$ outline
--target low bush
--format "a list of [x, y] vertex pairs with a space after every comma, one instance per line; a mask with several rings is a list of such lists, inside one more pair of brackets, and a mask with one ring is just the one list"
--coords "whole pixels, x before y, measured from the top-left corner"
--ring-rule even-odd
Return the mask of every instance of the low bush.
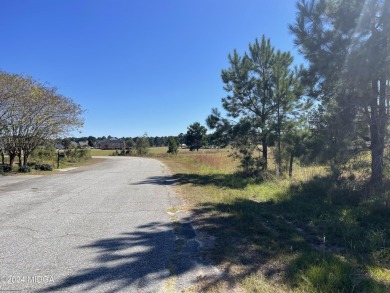
[[52, 171], [53, 169], [53, 167], [49, 164], [41, 164], [40, 166], [40, 170], [43, 171]]
[[2, 172], [7, 173], [12, 171], [12, 167], [8, 165], [2, 165], [1, 168]]
[[83, 160], [91, 158], [91, 151], [87, 149], [85, 149], [73, 148], [75, 149], [71, 149], [65, 150], [65, 155], [67, 159], [68, 162], [72, 162], [73, 163]]
[[35, 165], [35, 169], [37, 170], [46, 171], [52, 171], [53, 169], [53, 167], [49, 164], [40, 164], [36, 163]]
[[18, 168], [18, 172], [23, 173], [29, 173], [31, 172], [31, 168], [28, 166], [22, 166]]

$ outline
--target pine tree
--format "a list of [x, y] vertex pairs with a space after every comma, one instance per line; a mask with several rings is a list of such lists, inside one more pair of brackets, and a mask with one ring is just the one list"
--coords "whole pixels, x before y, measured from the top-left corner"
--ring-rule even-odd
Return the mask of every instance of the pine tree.
[[170, 138], [169, 136], [168, 143], [168, 149], [167, 153], [173, 154], [177, 154], [178, 152], [178, 147], [177, 143], [176, 138], [171, 136]]
[[302, 0], [297, 4], [298, 12], [296, 23], [289, 27], [296, 38], [295, 42], [310, 65], [309, 72], [313, 85], [312, 95], [317, 97], [321, 103], [322, 113], [321, 126], [323, 137], [327, 137], [326, 144], [333, 152], [333, 164], [341, 164], [360, 151], [368, 148], [371, 153], [371, 182], [375, 185], [381, 184], [383, 175], [383, 157], [386, 140], [388, 136], [387, 129], [389, 110], [390, 52], [390, 0], [314, 0], [308, 1]]
[[249, 53], [242, 57], [235, 51], [229, 57], [230, 67], [222, 72], [222, 79], [225, 85], [224, 89], [228, 92], [228, 96], [222, 99], [223, 108], [227, 111], [228, 118], [223, 118], [217, 109], [213, 109], [212, 113], [207, 119], [207, 123], [210, 128], [215, 129], [213, 136], [219, 136], [222, 143], [228, 143], [232, 145], [235, 151], [234, 156], [240, 159], [245, 173], [249, 175], [267, 170], [268, 162], [268, 150], [269, 142], [273, 137], [277, 142], [277, 174], [281, 174], [282, 164], [282, 148], [283, 134], [288, 124], [296, 120], [298, 109], [302, 109], [301, 96], [303, 92], [302, 81], [302, 68], [291, 68], [293, 57], [287, 52], [275, 51], [270, 42], [263, 36], [260, 43], [257, 39], [254, 44], [249, 44]]
[[207, 129], [198, 122], [195, 122], [189, 126], [186, 135], [186, 143], [191, 151], [195, 150], [200, 151], [198, 150], [206, 144], [206, 137]]

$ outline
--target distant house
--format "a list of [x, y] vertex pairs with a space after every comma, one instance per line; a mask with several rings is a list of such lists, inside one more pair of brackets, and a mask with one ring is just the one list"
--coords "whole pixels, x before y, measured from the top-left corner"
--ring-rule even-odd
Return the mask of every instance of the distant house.
[[82, 148], [85, 148], [89, 146], [88, 143], [88, 141], [79, 141], [78, 145]]
[[105, 150], [124, 149], [125, 147], [125, 141], [114, 137], [112, 138], [100, 141], [97, 143], [99, 148]]

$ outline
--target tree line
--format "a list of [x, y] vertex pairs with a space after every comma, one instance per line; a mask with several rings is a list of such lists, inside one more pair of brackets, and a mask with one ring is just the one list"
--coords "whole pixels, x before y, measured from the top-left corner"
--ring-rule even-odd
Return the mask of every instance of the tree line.
[[[124, 140], [129, 147], [136, 144], [138, 140], [146, 138], [150, 147], [161, 147], [168, 146], [169, 136], [157, 136], [151, 137], [147, 136], [125, 137], [120, 137], [119, 139]], [[97, 137], [93, 136], [83, 137], [68, 137], [57, 140], [57, 143], [62, 144], [66, 148], [70, 147], [72, 141], [77, 143], [82, 142], [87, 142], [89, 147], [98, 147], [98, 142], [104, 140], [113, 138], [113, 136], [109, 135], [107, 136], [103, 136]], [[179, 139], [176, 136], [174, 137]]]
[[[207, 146], [212, 147], [217, 145], [217, 142], [214, 142], [214, 138], [211, 134], [207, 134], [207, 130], [205, 126], [201, 125], [199, 122], [195, 122], [188, 127], [188, 131], [185, 133], [181, 133], [176, 136], [148, 136], [146, 133], [144, 136], [130, 137], [124, 137], [118, 138], [125, 142], [125, 148], [134, 148], [139, 140], [147, 140], [148, 147], [168, 147], [172, 142], [172, 138], [177, 146], [181, 147], [187, 147], [191, 150], [198, 150], [203, 147]], [[56, 140], [57, 144], [62, 144], [66, 149], [71, 147], [71, 143], [87, 142], [89, 147], [98, 147], [99, 142], [107, 139], [114, 138], [111, 135], [98, 137], [93, 136], [83, 137], [68, 137]]]
[[82, 117], [83, 111], [80, 106], [71, 99], [59, 94], [55, 87], [50, 87], [42, 83], [35, 80], [30, 76], [18, 74], [13, 74], [5, 72], [0, 72], [0, 154], [2, 158], [2, 164], [5, 164], [5, 155], [9, 155], [9, 165], [12, 167], [16, 158], [19, 158], [19, 166], [27, 166], [28, 158], [37, 147], [44, 144], [48, 140], [52, 140], [64, 135], [82, 126], [84, 121]]

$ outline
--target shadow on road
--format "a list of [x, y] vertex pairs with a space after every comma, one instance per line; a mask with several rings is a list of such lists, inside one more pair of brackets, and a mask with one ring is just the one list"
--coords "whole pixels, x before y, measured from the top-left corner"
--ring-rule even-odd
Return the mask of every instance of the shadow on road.
[[[390, 261], [389, 246], [390, 238], [389, 209], [364, 200], [364, 196], [355, 190], [336, 188], [331, 178], [323, 177], [310, 180], [297, 185], [293, 185], [275, 200], [259, 202], [246, 198], [229, 198], [225, 203], [211, 198], [209, 202], [198, 203], [194, 209], [191, 220], [199, 232], [214, 236], [215, 241], [205, 255], [213, 264], [224, 269], [225, 276], [224, 280], [231, 289], [236, 285], [259, 283], [257, 287], [262, 288], [262, 279], [269, 279], [276, 287], [282, 291], [294, 288], [305, 288], [309, 291], [336, 292], [388, 292], [390, 286], [388, 282], [376, 279], [367, 272], [362, 278], [362, 266], [374, 266], [381, 270], [388, 270]], [[135, 184], [183, 185], [227, 187], [238, 189], [246, 187], [251, 181], [233, 175], [215, 174], [178, 174], [174, 176], [151, 177]], [[217, 280], [201, 284], [200, 291], [213, 291], [221, 280]], [[264, 291], [275, 291], [273, 286]], [[226, 186], [223, 182], [230, 182], [232, 186]], [[248, 291], [255, 291], [253, 286]], [[283, 283], [287, 287], [279, 287]]]
[[[367, 274], [361, 277], [361, 267], [348, 260], [360, 260], [359, 265], [374, 264], [380, 268], [388, 269], [388, 258], [378, 253], [383, 251], [384, 238], [387, 246], [389, 224], [387, 220], [390, 214], [388, 208], [379, 210], [362, 203], [356, 193], [336, 195], [329, 201], [330, 185], [328, 179], [319, 178], [289, 189], [288, 196], [277, 201], [259, 202], [243, 198], [237, 198], [225, 203], [212, 201], [200, 204], [194, 209], [191, 221], [200, 234], [215, 236], [209, 243], [203, 242], [205, 249], [201, 251], [203, 257], [211, 261], [214, 265], [223, 268], [224, 278], [204, 278], [197, 283], [197, 291], [207, 292], [222, 288], [232, 288], [253, 282], [260, 282], [259, 287], [263, 286], [262, 279], [268, 279], [267, 284], [279, 284], [276, 288], [280, 290], [308, 286], [305, 280], [309, 280], [311, 289], [316, 288], [323, 292], [385, 292], [389, 286]], [[137, 231], [124, 233], [115, 238], [102, 239], [78, 248], [82, 250], [92, 250], [96, 252], [95, 265], [77, 272], [44, 291], [79, 289], [81, 285], [86, 290], [94, 289], [107, 292], [135, 289], [155, 292], [160, 290], [156, 283], [172, 275], [178, 277], [191, 274], [197, 264], [190, 259], [198, 250], [195, 233], [189, 224], [178, 226], [153, 222], [138, 227]], [[169, 176], [151, 177], [146, 180], [133, 184], [156, 184], [161, 185], [186, 184], [219, 186], [218, 177], [214, 183], [209, 175], [180, 174], [174, 177]], [[347, 245], [349, 240], [359, 239], [365, 240], [357, 243], [352, 251]], [[347, 207], [351, 218], [356, 215], [357, 222], [343, 216]], [[381, 237], [372, 238], [372, 231]], [[330, 278], [329, 271], [338, 278]], [[273, 286], [265, 291], [275, 291]], [[218, 287], [224, 282], [227, 287]], [[326, 243], [321, 240], [326, 235]], [[369, 227], [364, 223], [371, 223]]]
[[[78, 247], [79, 250], [93, 250], [96, 254], [93, 265], [89, 268], [79, 270], [72, 275], [62, 280], [60, 283], [40, 291], [41, 292], [48, 292], [62, 290], [83, 290], [88, 291], [93, 290], [97, 290], [101, 292], [116, 292], [120, 290], [132, 290], [139, 289], [153, 292], [161, 289], [161, 280], [166, 280], [169, 276], [183, 274], [192, 269], [192, 262], [180, 257], [178, 254], [183, 246], [182, 242], [178, 243], [175, 239], [175, 234], [170, 224], [164, 224], [156, 222], [152, 222], [138, 227], [136, 232], [123, 233], [114, 238], [101, 239], [84, 246]], [[181, 235], [182, 241], [189, 240], [194, 237], [195, 233], [188, 233]]]
[[133, 183], [133, 185], [149, 184], [166, 185], [176, 185], [191, 184], [203, 186], [208, 185], [213, 185], [219, 187], [226, 187], [236, 189], [240, 189], [244, 188], [249, 184], [251, 179], [240, 178], [234, 174], [205, 174], [201, 175], [197, 174], [190, 174], [181, 173], [171, 176], [154, 176], [147, 179], [139, 182]]

